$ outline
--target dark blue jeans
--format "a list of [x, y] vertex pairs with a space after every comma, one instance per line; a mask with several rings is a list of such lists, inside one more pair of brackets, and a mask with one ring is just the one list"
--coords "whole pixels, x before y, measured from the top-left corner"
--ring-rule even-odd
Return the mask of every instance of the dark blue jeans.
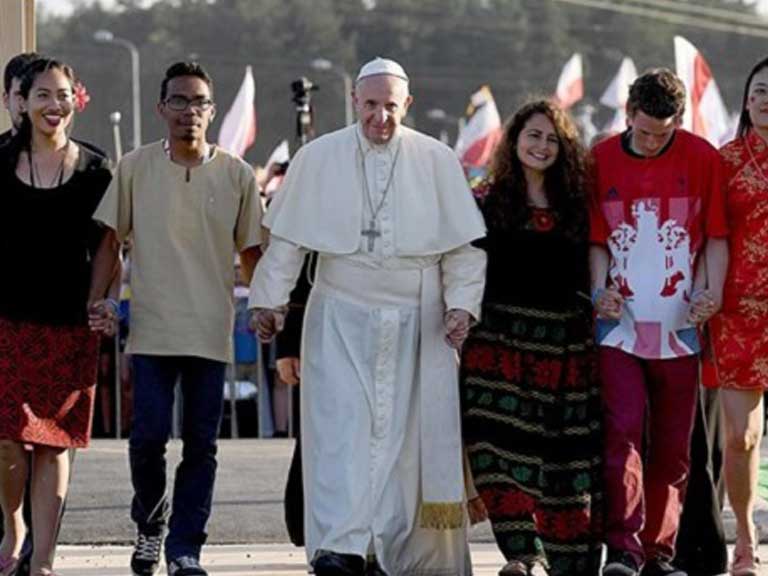
[[[129, 447], [131, 474], [135, 494], [130, 515], [142, 533], [156, 533], [163, 530], [168, 521], [168, 535], [165, 542], [165, 553], [168, 560], [187, 555], [198, 557], [207, 537], [205, 528], [210, 515], [216, 469], [217, 438], [222, 415], [225, 363], [197, 357], [133, 355], [134, 377], [133, 417]], [[179, 377], [183, 396], [182, 413], [182, 459], [176, 471], [172, 502], [170, 506], [166, 494], [166, 446], [171, 430], [175, 386]]]

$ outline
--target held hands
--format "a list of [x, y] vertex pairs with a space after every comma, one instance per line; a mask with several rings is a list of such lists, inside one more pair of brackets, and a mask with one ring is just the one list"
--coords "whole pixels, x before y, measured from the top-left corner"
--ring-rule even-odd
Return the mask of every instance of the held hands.
[[300, 376], [300, 359], [297, 357], [285, 357], [277, 359], [276, 368], [281, 381], [288, 385], [294, 386], [299, 384]]
[[470, 522], [473, 525], [480, 523], [488, 519], [488, 511], [482, 499], [478, 496], [468, 500], [467, 505]]
[[260, 341], [264, 343], [271, 342], [274, 337], [283, 329], [285, 320], [285, 311], [280, 309], [275, 309], [257, 308], [253, 310], [250, 321], [250, 327], [257, 335]]
[[720, 303], [716, 301], [714, 295], [707, 289], [695, 291], [691, 297], [691, 303], [687, 318], [688, 322], [697, 325], [702, 324], [709, 320], [720, 308]]
[[624, 299], [620, 293], [615, 288], [611, 287], [612, 288], [598, 289], [594, 292], [592, 300], [595, 310], [600, 318], [615, 320], [620, 320], [623, 311]]
[[106, 336], [113, 336], [117, 330], [117, 322], [119, 318], [117, 307], [118, 305], [116, 301], [112, 299], [101, 299], [89, 304], [88, 309], [88, 319], [89, 327], [92, 332], [100, 333]]
[[468, 335], [471, 323], [471, 316], [469, 312], [461, 309], [452, 309], [445, 312], [444, 321], [446, 332], [446, 343], [451, 347], [455, 349], [460, 349]]

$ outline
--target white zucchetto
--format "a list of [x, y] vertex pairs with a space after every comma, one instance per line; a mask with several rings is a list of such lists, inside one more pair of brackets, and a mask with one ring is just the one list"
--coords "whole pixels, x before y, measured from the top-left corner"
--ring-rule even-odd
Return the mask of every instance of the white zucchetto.
[[400, 78], [408, 82], [409, 78], [402, 66], [393, 60], [379, 57], [377, 57], [362, 66], [356, 79], [356, 83], [367, 77], [382, 75], [388, 75]]

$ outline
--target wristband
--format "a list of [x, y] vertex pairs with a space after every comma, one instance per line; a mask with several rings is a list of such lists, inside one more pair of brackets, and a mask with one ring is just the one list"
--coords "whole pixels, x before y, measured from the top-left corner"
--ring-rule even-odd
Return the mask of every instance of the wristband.
[[592, 291], [591, 298], [591, 299], [593, 306], [597, 306], [597, 301], [601, 295], [605, 292], [605, 288], [596, 288], [596, 289]]
[[104, 301], [105, 304], [110, 305], [113, 309], [114, 314], [118, 317], [120, 316], [120, 307], [119, 303], [116, 299], [112, 298], [106, 298]]

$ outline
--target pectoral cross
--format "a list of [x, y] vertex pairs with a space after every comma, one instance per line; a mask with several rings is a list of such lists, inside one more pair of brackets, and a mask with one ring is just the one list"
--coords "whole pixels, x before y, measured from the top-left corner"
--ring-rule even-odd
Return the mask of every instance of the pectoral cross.
[[375, 240], [383, 234], [376, 228], [376, 223], [374, 219], [369, 220], [369, 228], [362, 230], [361, 234], [367, 238], [367, 248], [369, 252], [373, 252]]

